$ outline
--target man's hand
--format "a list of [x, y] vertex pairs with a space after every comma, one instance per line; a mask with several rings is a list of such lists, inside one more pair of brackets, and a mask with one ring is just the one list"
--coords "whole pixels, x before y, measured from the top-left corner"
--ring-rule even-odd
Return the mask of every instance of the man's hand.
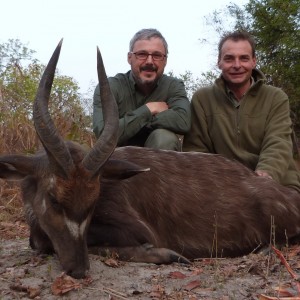
[[265, 177], [270, 179], [274, 179], [265, 171], [261, 170], [256, 170], [255, 173], [259, 176]]
[[146, 105], [149, 109], [152, 115], [155, 115], [159, 113], [168, 109], [168, 106], [166, 102], [150, 102], [146, 104]]

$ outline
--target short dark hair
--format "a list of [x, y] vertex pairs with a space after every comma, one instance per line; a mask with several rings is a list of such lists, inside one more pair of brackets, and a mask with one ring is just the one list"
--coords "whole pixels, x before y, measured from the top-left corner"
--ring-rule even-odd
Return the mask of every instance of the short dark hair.
[[252, 35], [249, 33], [245, 31], [236, 31], [232, 32], [229, 32], [225, 33], [219, 42], [218, 47], [218, 60], [222, 59], [221, 58], [221, 53], [223, 45], [227, 40], [231, 40], [235, 41], [244, 40], [248, 41], [251, 46], [252, 50], [252, 56], [255, 57], [256, 55], [255, 51], [256, 45], [255, 41]]
[[129, 51], [133, 52], [134, 44], [139, 40], [148, 40], [152, 38], [160, 38], [162, 41], [165, 48], [166, 54], [167, 56], [168, 52], [168, 45], [165, 39], [161, 33], [158, 30], [150, 28], [148, 29], [143, 29], [139, 31], [134, 35], [129, 44]]

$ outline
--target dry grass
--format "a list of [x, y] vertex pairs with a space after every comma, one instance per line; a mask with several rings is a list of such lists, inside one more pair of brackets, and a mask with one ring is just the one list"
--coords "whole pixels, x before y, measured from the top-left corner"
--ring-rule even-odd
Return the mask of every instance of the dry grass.
[[[21, 194], [18, 182], [7, 182], [1, 179], [0, 180], [0, 228], [1, 238], [7, 238], [20, 236], [19, 224], [25, 224]], [[20, 153], [24, 154], [33, 152], [37, 144], [36, 135], [32, 124], [27, 120], [12, 118], [0, 124], [0, 137], [1, 141], [0, 146], [0, 154], [13, 153]]]
[[22, 207], [22, 203], [19, 186], [18, 183], [10, 183], [3, 181], [5, 180], [0, 179], [0, 221], [11, 221], [12, 216], [16, 219], [21, 219], [23, 218]]
[[3, 181], [5, 180], [0, 179], [0, 235], [1, 239], [9, 239], [21, 237], [27, 237], [29, 234], [29, 230], [24, 218], [23, 205], [20, 191], [19, 184], [15, 183], [10, 183]]

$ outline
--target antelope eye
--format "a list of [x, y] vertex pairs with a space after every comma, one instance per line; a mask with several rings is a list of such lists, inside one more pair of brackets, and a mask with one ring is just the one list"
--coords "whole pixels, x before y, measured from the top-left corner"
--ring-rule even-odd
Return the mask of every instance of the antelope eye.
[[57, 209], [60, 208], [61, 208], [61, 206], [59, 202], [58, 202], [56, 198], [53, 194], [49, 194], [49, 199], [51, 203], [52, 206]]

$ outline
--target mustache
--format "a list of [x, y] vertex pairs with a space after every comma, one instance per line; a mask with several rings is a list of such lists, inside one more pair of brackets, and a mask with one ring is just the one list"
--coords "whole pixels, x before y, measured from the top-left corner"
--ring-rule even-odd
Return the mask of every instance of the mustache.
[[147, 66], [143, 66], [139, 69], [142, 71], [155, 71], [156, 72], [157, 71], [157, 67], [156, 67], [153, 65], [145, 65]]

